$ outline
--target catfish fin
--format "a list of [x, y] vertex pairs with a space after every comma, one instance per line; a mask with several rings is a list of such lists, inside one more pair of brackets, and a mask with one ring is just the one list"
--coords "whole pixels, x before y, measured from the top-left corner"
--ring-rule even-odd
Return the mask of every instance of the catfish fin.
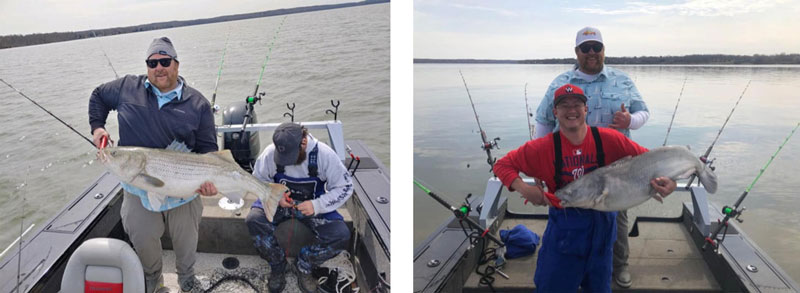
[[243, 195], [240, 191], [219, 191], [222, 195], [228, 199], [233, 202], [237, 202], [241, 200], [244, 196]]
[[600, 196], [599, 196], [594, 200], [595, 204], [596, 205], [603, 201], [608, 195], [609, 193], [608, 187], [604, 188]]
[[155, 177], [149, 175], [145, 173], [141, 173], [137, 175], [137, 176], [141, 177], [146, 183], [155, 187], [162, 187], [166, 184], [163, 181]]
[[268, 193], [263, 195], [259, 196], [265, 208], [265, 212], [270, 222], [272, 217], [276, 212], [280, 201], [283, 197], [285, 193], [289, 192], [288, 187], [282, 184], [268, 183]]
[[220, 151], [209, 153], [221, 159], [231, 163], [235, 163], [238, 164], [235, 160], [230, 150], [229, 149], [225, 149]]
[[708, 192], [713, 194], [717, 191], [718, 181], [716, 174], [706, 165], [698, 175], [698, 177], [703, 186]]
[[663, 198], [660, 194], [656, 193], [654, 193], [654, 194], [650, 196], [655, 199], [661, 203], [663, 204]]
[[177, 140], [173, 140], [165, 149], [179, 152], [191, 152], [191, 149], [183, 142]]

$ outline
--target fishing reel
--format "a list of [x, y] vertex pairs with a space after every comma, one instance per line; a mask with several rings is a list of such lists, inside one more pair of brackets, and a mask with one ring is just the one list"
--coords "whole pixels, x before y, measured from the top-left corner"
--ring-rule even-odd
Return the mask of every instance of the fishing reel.
[[260, 92], [262, 93], [258, 93], [258, 95], [254, 96], [248, 96], [245, 101], [247, 104], [249, 109], [252, 109], [253, 105], [257, 102], [261, 105], [261, 101], [263, 97], [264, 95], [265, 97], [265, 92]]
[[484, 151], [488, 151], [494, 149], [499, 149], [499, 145], [498, 145], [497, 141], [501, 140], [500, 137], [497, 137], [492, 140], [488, 140], [484, 131], [481, 131], [482, 141], [484, 142], [482, 146], [481, 147]]
[[699, 159], [705, 164], [713, 171], [715, 171], [716, 167], [712, 165], [716, 159], [717, 158], [714, 158], [710, 160], [706, 157], [705, 156], [701, 156]]
[[736, 220], [737, 222], [742, 223], [743, 221], [740, 217], [742, 213], [746, 210], [746, 207], [742, 207], [737, 209], [726, 205], [722, 209], [722, 213]]
[[472, 195], [472, 193], [468, 193], [464, 200], [464, 202], [458, 209], [454, 210], [454, 213], [456, 217], [460, 220], [469, 216], [469, 214], [472, 210], [471, 204], [469, 203], [469, 199]]

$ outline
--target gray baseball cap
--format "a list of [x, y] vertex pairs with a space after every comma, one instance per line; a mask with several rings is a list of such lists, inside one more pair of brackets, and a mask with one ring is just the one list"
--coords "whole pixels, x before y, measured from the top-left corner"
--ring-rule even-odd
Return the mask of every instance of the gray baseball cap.
[[146, 59], [155, 54], [159, 54], [166, 55], [172, 57], [176, 61], [178, 61], [177, 57], [178, 57], [174, 47], [170, 39], [166, 37], [160, 37], [162, 38], [157, 38], [153, 40], [149, 47], [147, 51]]
[[303, 137], [303, 128], [301, 125], [287, 122], [279, 125], [274, 132], [273, 137], [273, 142], [275, 146], [275, 154], [274, 158], [277, 165], [294, 165], [297, 161], [299, 155], [300, 147]]

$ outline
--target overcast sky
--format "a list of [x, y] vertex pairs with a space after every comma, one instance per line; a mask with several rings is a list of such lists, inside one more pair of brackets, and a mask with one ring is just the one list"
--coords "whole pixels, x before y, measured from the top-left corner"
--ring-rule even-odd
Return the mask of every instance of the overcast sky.
[[708, 0], [610, 1], [502, 0], [497, 1], [463, 0], [415, 0], [414, 5], [414, 58], [459, 58], [526, 59], [574, 57], [575, 33], [584, 26], [593, 26], [601, 30], [607, 49], [606, 56], [647, 56], [721, 53], [741, 55], [791, 53], [800, 53], [800, 0]]
[[182, 0], [0, 0], [0, 35], [74, 31], [127, 26], [174, 20], [188, 20], [226, 15], [323, 4], [358, 2], [358, 0], [198, 0], [191, 1]]

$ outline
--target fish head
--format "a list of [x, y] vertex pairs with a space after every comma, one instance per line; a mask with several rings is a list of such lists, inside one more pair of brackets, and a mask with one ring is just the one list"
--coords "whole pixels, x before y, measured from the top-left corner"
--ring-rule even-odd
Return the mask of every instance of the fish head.
[[135, 150], [137, 148], [115, 147], [108, 147], [101, 150], [99, 157], [104, 166], [112, 173], [124, 181], [130, 181], [144, 170], [146, 160], [144, 154]]
[[564, 207], [589, 208], [593, 208], [596, 203], [595, 198], [590, 190], [593, 190], [584, 185], [582, 181], [575, 181], [557, 190], [554, 195], [561, 200], [560, 206]]

